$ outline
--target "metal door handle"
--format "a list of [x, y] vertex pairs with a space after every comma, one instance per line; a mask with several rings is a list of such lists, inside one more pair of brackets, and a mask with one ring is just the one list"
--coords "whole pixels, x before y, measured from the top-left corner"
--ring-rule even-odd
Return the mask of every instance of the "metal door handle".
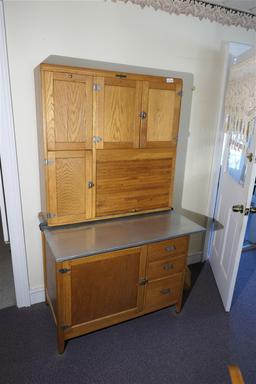
[[147, 278], [143, 278], [139, 280], [139, 285], [142, 286], [146, 285], [148, 283], [148, 279]]
[[256, 207], [250, 207], [250, 213], [254, 214], [255, 212], [256, 214]]
[[163, 265], [163, 269], [166, 271], [169, 271], [173, 269], [174, 267], [174, 265], [170, 263], [167, 263]]
[[242, 205], [235, 205], [233, 206], [232, 207], [232, 211], [235, 212], [244, 213], [244, 206]]
[[171, 289], [170, 288], [167, 288], [160, 290], [160, 293], [164, 295], [168, 295], [171, 294]]
[[176, 249], [175, 245], [169, 245], [171, 246], [166, 246], [165, 249], [165, 251], [170, 252], [176, 250]]

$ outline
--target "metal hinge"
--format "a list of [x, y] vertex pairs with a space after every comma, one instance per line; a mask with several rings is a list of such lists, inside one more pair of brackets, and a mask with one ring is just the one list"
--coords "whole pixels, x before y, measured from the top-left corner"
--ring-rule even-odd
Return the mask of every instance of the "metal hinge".
[[47, 212], [46, 215], [47, 219], [50, 219], [55, 217], [58, 216], [54, 213]]
[[62, 268], [58, 270], [59, 272], [63, 274], [71, 271], [71, 269], [66, 268]]
[[65, 330], [71, 327], [70, 325], [64, 324], [59, 327], [63, 330]]
[[98, 143], [102, 141], [102, 137], [100, 136], [93, 136], [93, 143]]
[[177, 95], [181, 97], [183, 96], [183, 91], [182, 90], [178, 92], [177, 91]]
[[102, 87], [101, 86], [100, 84], [94, 83], [93, 86], [93, 90], [96, 91], [100, 91]]
[[54, 164], [54, 160], [50, 160], [46, 159], [44, 160], [44, 164], [48, 166]]

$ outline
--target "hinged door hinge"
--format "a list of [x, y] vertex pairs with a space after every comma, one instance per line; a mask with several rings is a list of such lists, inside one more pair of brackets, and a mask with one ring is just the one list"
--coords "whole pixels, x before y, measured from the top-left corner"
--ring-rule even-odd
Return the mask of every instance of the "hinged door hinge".
[[54, 213], [47, 212], [46, 215], [47, 219], [50, 219], [55, 217], [58, 216]]
[[177, 91], [177, 95], [181, 97], [183, 96], [183, 91], [182, 90], [178, 92]]
[[70, 325], [64, 324], [62, 326], [61, 324], [61, 329], [64, 330], [65, 330], [71, 327]]
[[58, 270], [59, 272], [63, 274], [66, 273], [70, 272], [72, 270], [67, 268], [66, 268], [62, 268]]
[[94, 83], [93, 86], [93, 90], [96, 91], [100, 91], [102, 87], [101, 86], [100, 84]]
[[100, 136], [93, 136], [93, 143], [98, 143], [102, 141], [102, 137]]
[[46, 159], [44, 160], [44, 164], [48, 166], [49, 165], [50, 165], [54, 164], [54, 160], [50, 160]]

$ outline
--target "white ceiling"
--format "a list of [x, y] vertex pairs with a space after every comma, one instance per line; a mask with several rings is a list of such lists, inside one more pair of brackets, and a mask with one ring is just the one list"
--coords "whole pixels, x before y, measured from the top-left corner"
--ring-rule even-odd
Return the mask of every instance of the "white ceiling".
[[251, 13], [252, 14], [256, 15], [256, 0], [203, 0], [208, 3], [220, 5], [224, 6], [228, 8], [234, 9]]

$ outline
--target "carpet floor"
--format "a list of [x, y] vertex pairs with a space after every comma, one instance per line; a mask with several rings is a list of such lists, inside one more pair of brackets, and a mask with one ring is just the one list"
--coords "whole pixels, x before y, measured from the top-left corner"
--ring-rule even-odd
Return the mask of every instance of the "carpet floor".
[[7, 308], [0, 311], [0, 384], [24, 384], [71, 384], [179, 384], [230, 384], [227, 368], [228, 363], [239, 365], [247, 384], [256, 384], [256, 307], [255, 303], [256, 285], [256, 252], [244, 252], [242, 258], [237, 285], [231, 312], [225, 313], [209, 264], [205, 264], [179, 315], [171, 308], [166, 309], [99, 331], [69, 341], [64, 355], [58, 355], [56, 348], [55, 327], [48, 307], [42, 303], [27, 309]]

